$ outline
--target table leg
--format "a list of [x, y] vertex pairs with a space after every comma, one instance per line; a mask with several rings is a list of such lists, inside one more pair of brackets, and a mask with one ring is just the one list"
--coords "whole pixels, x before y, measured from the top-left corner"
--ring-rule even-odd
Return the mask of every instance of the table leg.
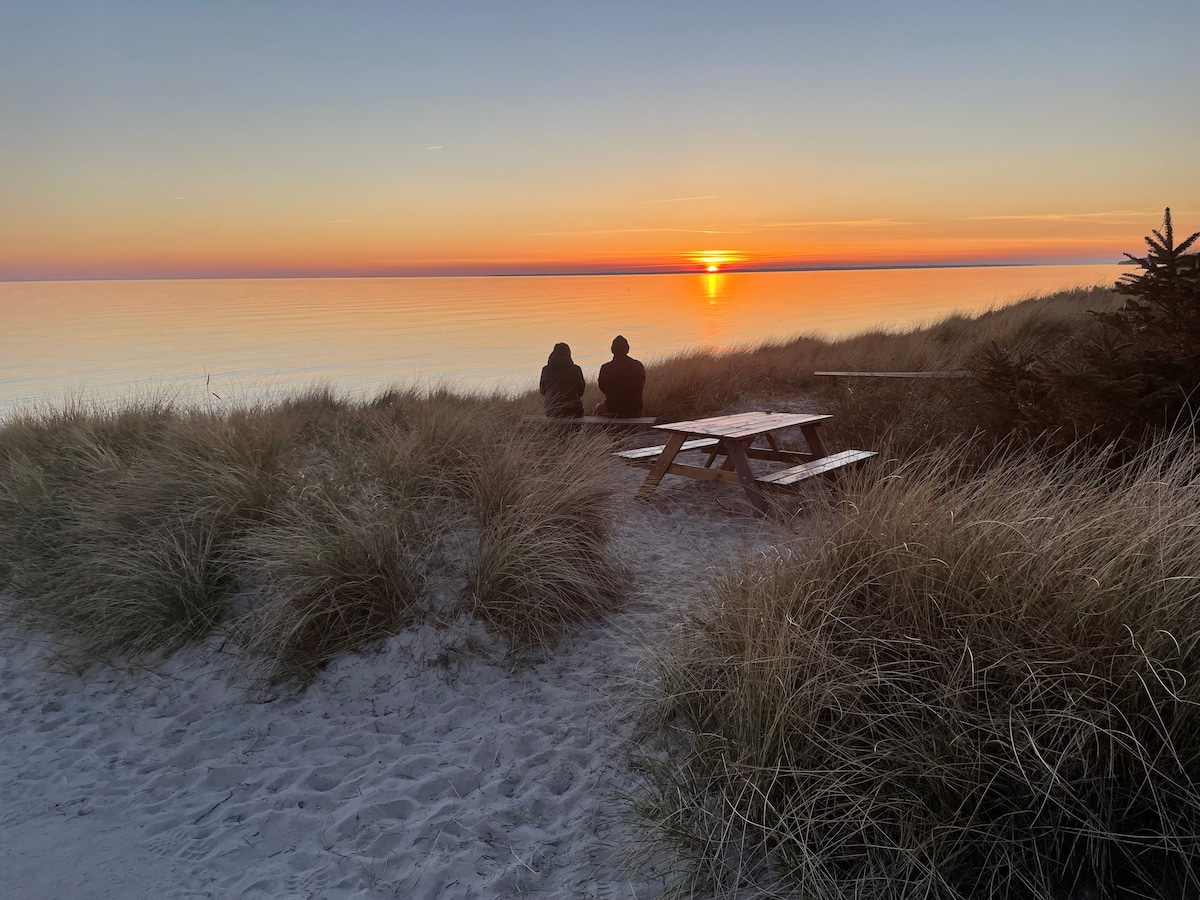
[[820, 438], [817, 424], [801, 425], [801, 430], [803, 434], [814, 459], [821, 458], [828, 455]]
[[670, 437], [648, 474], [638, 493], [639, 496], [648, 496], [655, 491], [685, 441], [686, 435], [679, 433], [674, 433]]
[[759, 512], [766, 513], [768, 509], [768, 504], [752, 471], [746, 452], [746, 446], [739, 441], [729, 439], [725, 441], [728, 457], [741, 482], [750, 502]]

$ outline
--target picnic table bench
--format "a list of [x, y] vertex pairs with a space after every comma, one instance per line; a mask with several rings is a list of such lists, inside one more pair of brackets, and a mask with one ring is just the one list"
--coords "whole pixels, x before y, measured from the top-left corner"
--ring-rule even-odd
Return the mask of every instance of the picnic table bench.
[[[816, 427], [832, 417], [824, 414], [776, 413], [767, 411], [746, 413], [658, 425], [653, 429], [669, 432], [667, 444], [616, 452], [626, 463], [650, 469], [639, 491], [639, 496], [650, 496], [666, 474], [741, 485], [752, 505], [762, 513], [768, 509], [763, 490], [788, 490], [803, 481], [816, 476], [835, 477], [841, 470], [858, 465], [877, 454], [873, 451], [853, 450], [828, 455]], [[782, 449], [774, 438], [776, 432], [797, 426], [803, 433], [808, 451]], [[749, 459], [789, 463], [788, 468], [761, 476], [754, 474]], [[677, 462], [678, 454], [703, 451], [707, 457], [703, 465]], [[725, 457], [719, 468], [713, 465], [718, 457]], [[761, 437], [767, 446], [752, 446]]]
[[818, 475], [828, 475], [839, 469], [858, 464], [876, 455], [875, 451], [853, 450], [845, 450], [817, 459], [758, 477], [760, 483], [777, 488], [784, 488]]

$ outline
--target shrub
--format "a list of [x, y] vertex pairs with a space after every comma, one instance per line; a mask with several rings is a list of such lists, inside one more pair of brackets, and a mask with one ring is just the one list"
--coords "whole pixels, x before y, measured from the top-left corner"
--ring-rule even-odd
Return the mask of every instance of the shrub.
[[749, 564], [719, 585], [714, 603], [696, 615], [661, 661], [662, 694], [646, 712], [649, 784], [644, 810], [700, 864], [691, 874], [730, 888], [758, 860], [768, 860], [802, 897], [1062, 897], [1073, 891], [1195, 894], [1200, 888], [1200, 592], [1199, 450], [1181, 441], [1114, 471], [1092, 452], [1041, 462], [1030, 458], [998, 462], [984, 480], [964, 478], [945, 463], [927, 460], [900, 465], [874, 489], [847, 496], [845, 526], [824, 548], [787, 550]]
[[1125, 256], [1142, 271], [1121, 276], [1114, 289], [1126, 299], [1120, 309], [1096, 313], [1096, 325], [1085, 334], [1047, 346], [1020, 351], [995, 345], [981, 357], [980, 380], [995, 402], [1001, 429], [1063, 445], [1083, 436], [1099, 443], [1119, 442], [1133, 448], [1166, 431], [1192, 428], [1200, 383], [1200, 256], [1188, 253], [1200, 231], [1176, 245], [1169, 207], [1165, 212], [1163, 229], [1146, 238], [1149, 251], [1145, 257]]
[[1126, 298], [1123, 308], [1098, 318], [1118, 337], [1103, 347], [1094, 362], [1099, 375], [1093, 389], [1102, 393], [1121, 419], [1149, 428], [1189, 426], [1195, 415], [1194, 405], [1200, 385], [1200, 256], [1187, 252], [1200, 236], [1198, 231], [1176, 246], [1169, 207], [1165, 212], [1163, 229], [1146, 238], [1149, 251], [1145, 257], [1125, 256], [1142, 271], [1122, 276], [1115, 289]]

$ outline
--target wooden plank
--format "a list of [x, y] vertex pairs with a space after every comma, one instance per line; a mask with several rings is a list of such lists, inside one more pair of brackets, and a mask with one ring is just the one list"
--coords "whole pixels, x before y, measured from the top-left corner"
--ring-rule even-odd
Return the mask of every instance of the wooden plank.
[[970, 377], [974, 373], [969, 370], [944, 370], [940, 371], [879, 372], [843, 371], [817, 371], [813, 373], [814, 376], [837, 377], [903, 378], [961, 378]]
[[666, 423], [654, 426], [655, 430], [689, 434], [740, 439], [786, 428], [814, 424], [833, 418], [826, 414], [777, 413], [754, 412], [674, 423]]
[[[771, 431], [781, 430], [786, 428], [811, 426], [831, 418], [831, 415], [812, 415], [790, 414], [786, 422], [776, 418], [772, 423], [758, 424], [749, 423], [743, 426], [730, 428], [723, 436], [738, 439], [751, 437]], [[778, 418], [780, 414], [773, 414]]]
[[[614, 455], [618, 456], [630, 461], [653, 458], [658, 456], [666, 449], [666, 445], [655, 446], [615, 452]], [[702, 438], [683, 442], [679, 448], [678, 452], [714, 446], [720, 443], [719, 438]]]
[[639, 491], [639, 495], [646, 496], [653, 493], [685, 442], [685, 434], [673, 434], [658, 456]]
[[772, 422], [773, 417], [793, 414], [779, 414], [759, 411], [755, 411], [672, 423], [664, 423], [659, 427], [664, 430], [691, 432], [695, 426], [707, 429], [719, 430], [739, 427], [746, 424], [759, 424]]
[[846, 450], [760, 477], [756, 481], [763, 486], [778, 488], [786, 487], [815, 476], [829, 474], [839, 469], [859, 464], [877, 455], [875, 451], [853, 450]]
[[739, 480], [751, 504], [761, 513], [766, 513], [769, 507], [766, 500], [751, 468], [746, 453], [746, 447], [738, 441], [729, 440], [725, 442], [728, 458], [731, 462]]
[[663, 423], [662, 427], [671, 430], [690, 431], [695, 427], [720, 430], [732, 428], [739, 428], [749, 425], [765, 425], [773, 427], [781, 427], [783, 420], [789, 417], [804, 417], [808, 414], [766, 412], [762, 411], [751, 412], [712, 417], [675, 423]]
[[806, 442], [814, 458], [826, 457], [827, 453], [815, 423], [800, 426]]
[[[795, 415], [791, 413], [775, 413], [754, 412], [750, 413], [732, 413], [728, 415], [715, 415], [705, 419], [694, 419], [684, 422], [676, 422], [680, 431], [691, 431], [691, 427], [697, 425], [712, 428], [739, 428], [748, 425], [768, 425], [779, 415]], [[670, 426], [670, 421], [664, 423]]]

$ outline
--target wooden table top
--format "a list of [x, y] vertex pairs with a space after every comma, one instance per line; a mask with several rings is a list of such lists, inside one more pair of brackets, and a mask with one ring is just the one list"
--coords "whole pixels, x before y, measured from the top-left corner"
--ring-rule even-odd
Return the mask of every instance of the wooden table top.
[[744, 413], [680, 422], [655, 425], [654, 429], [677, 433], [740, 439], [784, 428], [814, 424], [833, 417], [827, 414], [778, 413], [770, 412], [749, 412]]

